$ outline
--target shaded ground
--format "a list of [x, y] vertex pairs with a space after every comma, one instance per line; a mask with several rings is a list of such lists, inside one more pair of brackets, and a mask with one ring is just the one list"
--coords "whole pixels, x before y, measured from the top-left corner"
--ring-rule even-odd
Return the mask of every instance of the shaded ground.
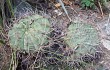
[[11, 48], [8, 46], [4, 46], [0, 45], [0, 70], [5, 70], [9, 69], [11, 60]]

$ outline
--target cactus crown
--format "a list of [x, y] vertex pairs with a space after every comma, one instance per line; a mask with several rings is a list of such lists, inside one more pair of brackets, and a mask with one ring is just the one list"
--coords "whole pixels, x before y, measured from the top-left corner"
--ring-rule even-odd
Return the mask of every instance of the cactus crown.
[[95, 50], [96, 52], [96, 47], [93, 46], [99, 45], [99, 39], [97, 31], [93, 26], [89, 24], [79, 23], [74, 23], [70, 25], [67, 32], [67, 36], [65, 37], [64, 38], [68, 45], [73, 49], [75, 49], [75, 47], [78, 47], [76, 51], [77, 52], [76, 56], [80, 56], [80, 54], [85, 54], [89, 52], [90, 53], [94, 53]]
[[50, 29], [49, 21], [45, 18], [42, 17], [42, 16], [35, 14], [36, 15], [31, 15], [20, 19], [17, 23], [14, 23], [13, 27], [9, 31], [8, 35], [10, 40], [9, 41], [10, 45], [14, 48], [28, 51], [29, 53], [29, 51], [38, 50], [40, 46], [41, 46], [45, 43], [47, 42], [47, 34], [45, 33], [48, 33]]

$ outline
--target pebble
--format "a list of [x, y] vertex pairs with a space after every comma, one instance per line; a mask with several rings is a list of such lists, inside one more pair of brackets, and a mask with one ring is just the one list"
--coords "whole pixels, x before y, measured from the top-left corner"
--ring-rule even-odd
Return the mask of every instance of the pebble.
[[102, 39], [101, 41], [105, 48], [109, 50], [110, 50], [110, 40]]
[[110, 36], [110, 23], [107, 23], [103, 26], [105, 26], [104, 29], [105, 33], [106, 31], [107, 36]]

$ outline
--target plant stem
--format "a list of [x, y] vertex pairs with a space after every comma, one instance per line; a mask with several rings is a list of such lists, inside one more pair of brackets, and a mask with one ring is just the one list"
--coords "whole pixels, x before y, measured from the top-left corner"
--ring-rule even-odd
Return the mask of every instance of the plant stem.
[[10, 0], [6, 0], [6, 2], [11, 14], [11, 17], [14, 17], [14, 14], [12, 6]]

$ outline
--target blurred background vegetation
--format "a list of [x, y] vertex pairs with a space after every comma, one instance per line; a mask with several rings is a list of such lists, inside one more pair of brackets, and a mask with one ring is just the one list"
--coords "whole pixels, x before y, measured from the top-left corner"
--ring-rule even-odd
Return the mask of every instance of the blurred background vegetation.
[[[50, 1], [54, 6], [53, 2], [54, 3], [60, 1], [58, 0], [1, 0], [0, 3], [0, 22], [1, 24], [0, 25], [3, 26], [7, 23], [5, 22], [8, 22], [10, 18], [18, 17], [20, 14], [21, 13], [23, 13], [27, 11], [33, 11], [34, 10], [35, 12], [36, 7], [41, 10], [48, 8], [49, 8]], [[70, 2], [74, 2], [74, 3], [79, 5], [83, 8], [89, 8], [93, 9], [97, 7], [97, 8], [101, 9], [101, 7], [104, 11], [107, 10], [107, 5], [109, 0], [70, 0]], [[61, 0], [64, 1], [66, 0]]]

